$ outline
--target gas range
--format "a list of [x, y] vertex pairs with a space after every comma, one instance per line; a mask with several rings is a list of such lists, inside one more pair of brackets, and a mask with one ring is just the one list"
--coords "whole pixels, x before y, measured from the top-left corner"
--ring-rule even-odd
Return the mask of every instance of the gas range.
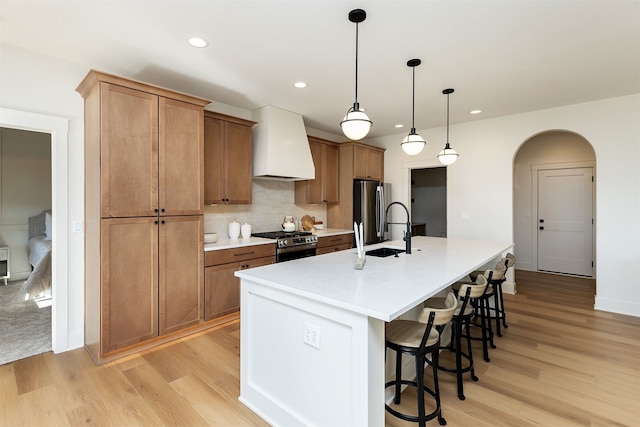
[[316, 255], [317, 241], [317, 237], [310, 232], [302, 231], [287, 232], [281, 231], [275, 231], [271, 232], [261, 232], [252, 234], [253, 237], [258, 237], [272, 239], [276, 239], [276, 262], [280, 262], [305, 257]]

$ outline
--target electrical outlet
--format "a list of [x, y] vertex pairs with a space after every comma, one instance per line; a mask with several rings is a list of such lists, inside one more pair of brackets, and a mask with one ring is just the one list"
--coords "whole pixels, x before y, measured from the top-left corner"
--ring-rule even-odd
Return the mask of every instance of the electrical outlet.
[[305, 322], [304, 327], [304, 336], [303, 341], [304, 343], [313, 347], [320, 350], [320, 331], [319, 327], [309, 324]]

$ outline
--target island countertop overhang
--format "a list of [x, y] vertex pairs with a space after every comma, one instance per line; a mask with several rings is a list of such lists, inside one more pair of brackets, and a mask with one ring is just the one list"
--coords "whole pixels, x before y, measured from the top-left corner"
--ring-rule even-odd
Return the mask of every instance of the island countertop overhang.
[[[354, 269], [355, 249], [235, 272], [235, 276], [266, 286], [388, 322], [396, 318], [474, 270], [479, 269], [511, 248], [514, 243], [429, 237], [413, 237], [413, 254], [386, 258], [368, 257], [363, 271]], [[367, 247], [371, 249], [383, 246], [404, 249], [404, 241], [398, 240]]]

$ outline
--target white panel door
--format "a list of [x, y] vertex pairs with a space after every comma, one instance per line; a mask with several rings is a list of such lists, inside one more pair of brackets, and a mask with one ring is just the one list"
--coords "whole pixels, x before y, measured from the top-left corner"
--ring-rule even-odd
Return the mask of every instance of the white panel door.
[[538, 270], [586, 276], [592, 277], [593, 273], [593, 172], [592, 168], [573, 168], [567, 169], [539, 170], [538, 175]]

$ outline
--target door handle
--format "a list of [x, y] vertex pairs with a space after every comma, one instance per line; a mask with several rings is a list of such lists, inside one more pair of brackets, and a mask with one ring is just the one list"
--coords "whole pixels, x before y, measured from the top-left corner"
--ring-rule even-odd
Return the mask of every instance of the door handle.
[[544, 226], [540, 226], [539, 228], [540, 230], [544, 230]]

